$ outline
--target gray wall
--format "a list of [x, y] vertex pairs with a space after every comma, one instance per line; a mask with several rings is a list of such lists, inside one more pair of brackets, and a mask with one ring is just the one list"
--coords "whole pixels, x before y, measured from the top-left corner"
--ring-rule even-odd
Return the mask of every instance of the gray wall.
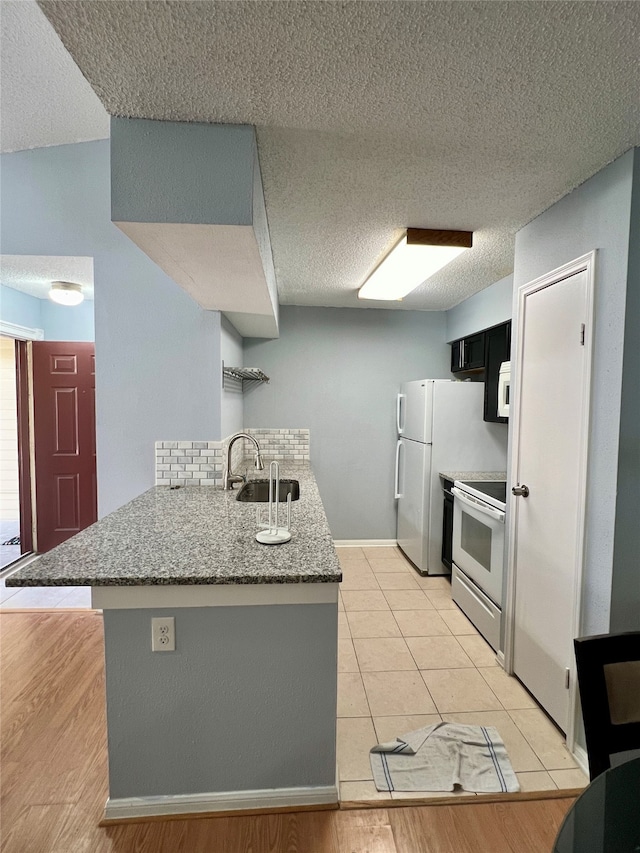
[[97, 413], [98, 488], [100, 516], [107, 514], [154, 484], [154, 440], [166, 438], [218, 439], [221, 415], [218, 378], [220, 362], [220, 315], [216, 312], [205, 312], [112, 224], [110, 205], [109, 141], [99, 141], [32, 150], [2, 155], [1, 218], [2, 251], [8, 254], [94, 256]]
[[[241, 385], [231, 382], [227, 387], [222, 389], [221, 408], [221, 426], [220, 437], [225, 438], [243, 429], [244, 425], [244, 397]], [[221, 321], [221, 358], [225, 365], [232, 367], [243, 367], [243, 341], [240, 335], [223, 314]]]
[[640, 149], [634, 149], [633, 178], [624, 340], [621, 409], [619, 441], [617, 496], [614, 550], [614, 573], [613, 577], [610, 626], [612, 631], [640, 630], [640, 537], [638, 533], [638, 485], [640, 481], [640, 354], [638, 344], [640, 340]]
[[396, 510], [394, 498], [395, 399], [401, 382], [423, 378], [449, 378], [450, 349], [445, 342], [446, 322], [444, 312], [412, 312], [370, 309], [334, 309], [281, 306], [279, 340], [244, 339], [245, 364], [263, 369], [270, 377], [270, 383], [251, 388], [245, 395], [245, 426], [250, 427], [310, 428], [311, 460], [334, 539], [394, 539], [396, 534]]
[[219, 125], [111, 117], [113, 221], [185, 223], [210, 223], [250, 225], [253, 219], [253, 163], [255, 151], [255, 131], [252, 126]]
[[509, 275], [483, 290], [473, 295], [446, 312], [446, 320], [447, 324], [446, 339], [450, 342], [509, 320], [512, 315], [513, 287], [513, 275]]
[[[628, 266], [632, 178], [634, 154], [630, 151], [608, 166], [519, 231], [516, 237], [514, 272], [514, 293], [522, 285], [594, 249], [598, 249], [595, 294], [595, 326], [589, 461], [587, 488], [586, 546], [584, 575], [583, 634], [595, 634], [609, 631], [614, 552], [614, 532], [626, 536], [627, 528], [616, 530], [623, 353]], [[638, 550], [637, 523], [634, 538], [636, 555]], [[637, 401], [637, 385], [635, 391], [624, 389]], [[514, 329], [518, 323], [514, 306]], [[631, 594], [637, 597], [638, 586]]]
[[[336, 769], [335, 745], [337, 661], [337, 609], [335, 605], [266, 606], [188, 608], [104, 611], [110, 794], [111, 798], [334, 785]], [[151, 653], [151, 616], [175, 616], [176, 652]]]

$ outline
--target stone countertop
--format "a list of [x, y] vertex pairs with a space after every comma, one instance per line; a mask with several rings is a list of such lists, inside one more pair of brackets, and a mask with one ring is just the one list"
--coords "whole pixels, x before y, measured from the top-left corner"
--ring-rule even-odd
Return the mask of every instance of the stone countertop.
[[[338, 583], [342, 578], [337, 556], [310, 463], [280, 462], [280, 477], [300, 480], [300, 498], [291, 505], [291, 541], [278, 545], [261, 545], [256, 540], [256, 506], [260, 506], [266, 520], [268, 504], [236, 502], [237, 490], [225, 491], [218, 487], [195, 486], [172, 489], [167, 486], [156, 486], [47, 553], [6, 579], [6, 586], [112, 586], [289, 583]], [[255, 478], [268, 477], [268, 464], [265, 459], [265, 472], [255, 472]], [[286, 503], [279, 506], [286, 521]]]
[[493, 480], [497, 481], [506, 480], [506, 471], [474, 472], [446, 471], [448, 472], [439, 472], [440, 478], [453, 481], [457, 480], [476, 481], [488, 481]]

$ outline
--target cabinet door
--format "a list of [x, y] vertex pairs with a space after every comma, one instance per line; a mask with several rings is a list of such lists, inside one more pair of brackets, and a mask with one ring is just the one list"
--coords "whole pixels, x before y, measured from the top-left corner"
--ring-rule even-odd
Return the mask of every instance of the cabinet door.
[[468, 370], [482, 369], [485, 365], [485, 333], [484, 332], [465, 338], [463, 342], [463, 369]]
[[466, 337], [451, 344], [451, 372], [481, 371], [484, 367], [485, 361], [485, 333], [483, 332]]
[[508, 423], [508, 419], [504, 417], [499, 417], [497, 412], [498, 404], [498, 383], [500, 366], [504, 361], [508, 361], [510, 356], [510, 339], [511, 321], [485, 331], [485, 386], [484, 409], [484, 422]]
[[462, 341], [455, 341], [451, 346], [451, 372], [455, 373], [463, 369], [461, 357], [461, 347]]

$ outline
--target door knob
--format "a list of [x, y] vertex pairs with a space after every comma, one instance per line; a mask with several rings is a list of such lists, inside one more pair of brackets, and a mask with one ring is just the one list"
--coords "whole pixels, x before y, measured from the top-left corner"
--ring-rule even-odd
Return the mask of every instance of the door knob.
[[515, 496], [521, 496], [525, 498], [529, 497], [529, 488], [525, 485], [520, 486], [512, 488], [512, 494]]

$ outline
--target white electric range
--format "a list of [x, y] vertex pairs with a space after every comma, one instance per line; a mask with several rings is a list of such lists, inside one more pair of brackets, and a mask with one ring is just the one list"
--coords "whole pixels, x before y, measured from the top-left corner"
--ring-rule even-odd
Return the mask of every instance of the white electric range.
[[453, 599], [494, 649], [499, 650], [500, 644], [504, 565], [504, 556], [506, 497], [506, 481], [497, 480], [477, 481], [462, 481], [456, 480], [452, 489], [454, 497], [452, 589]]

